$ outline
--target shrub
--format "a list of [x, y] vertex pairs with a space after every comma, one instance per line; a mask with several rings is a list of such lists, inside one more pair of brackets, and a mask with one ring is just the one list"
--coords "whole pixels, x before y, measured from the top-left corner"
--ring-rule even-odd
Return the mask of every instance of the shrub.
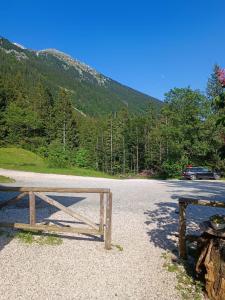
[[49, 146], [47, 153], [47, 159], [49, 167], [53, 167], [64, 168], [69, 166], [70, 164], [70, 153], [68, 150], [64, 150], [62, 145], [61, 144], [53, 143]]
[[74, 162], [76, 166], [80, 167], [85, 168], [91, 167], [91, 161], [90, 154], [88, 150], [83, 148], [80, 148], [75, 154]]
[[180, 176], [183, 167], [181, 163], [180, 162], [165, 161], [162, 165], [162, 173], [163, 177], [170, 178], [171, 178], [175, 177]]

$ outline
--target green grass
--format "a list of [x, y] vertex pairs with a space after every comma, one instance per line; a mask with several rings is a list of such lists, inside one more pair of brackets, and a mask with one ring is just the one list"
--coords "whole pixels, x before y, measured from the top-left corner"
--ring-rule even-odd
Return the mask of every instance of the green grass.
[[124, 250], [122, 246], [118, 244], [112, 244], [112, 247], [114, 247], [119, 251], [123, 251]]
[[[189, 266], [187, 262], [180, 260], [173, 261], [171, 254], [168, 252], [166, 252], [162, 254], [162, 256], [165, 260], [163, 267], [169, 272], [175, 273], [176, 275], [176, 284], [175, 288], [178, 290], [183, 300], [201, 300], [204, 298], [203, 295], [204, 286], [202, 282], [196, 280], [193, 275], [191, 275], [187, 273], [193, 273], [193, 267]], [[189, 268], [189, 272], [187, 271]]]
[[49, 167], [46, 161], [39, 156], [29, 151], [19, 148], [11, 147], [6, 148], [0, 148], [0, 168], [10, 169], [15, 170], [27, 171], [43, 173], [57, 174], [70, 175], [82, 176], [106, 178], [119, 178], [102, 172], [89, 169], [80, 168], [76, 167], [64, 168], [55, 168]]
[[0, 183], [11, 183], [15, 182], [15, 180], [11, 178], [0, 175]]
[[16, 233], [15, 237], [20, 240], [20, 242], [27, 244], [32, 244], [36, 243], [43, 246], [46, 245], [56, 246], [57, 245], [61, 245], [63, 241], [62, 240], [60, 237], [58, 237], [51, 235], [46, 235], [44, 234], [31, 231], [22, 231], [17, 233]]

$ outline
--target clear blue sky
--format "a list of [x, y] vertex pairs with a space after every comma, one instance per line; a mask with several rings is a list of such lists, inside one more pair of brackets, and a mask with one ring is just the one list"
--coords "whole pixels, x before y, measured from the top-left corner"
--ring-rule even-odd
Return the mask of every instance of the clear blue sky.
[[40, 0], [36, 1], [30, 0], [6, 1], [2, 0], [0, 8], [0, 35], [33, 49], [56, 48], [65, 52], [95, 68], [102, 73], [122, 83], [158, 98], [162, 99], [165, 92], [174, 87], [184, 87], [189, 85], [193, 88], [205, 89], [206, 83], [214, 63], [218, 63], [225, 68], [225, 0], [163, 0], [145, 1], [107, 0], [73, 1], [66, 0], [62, 1]]

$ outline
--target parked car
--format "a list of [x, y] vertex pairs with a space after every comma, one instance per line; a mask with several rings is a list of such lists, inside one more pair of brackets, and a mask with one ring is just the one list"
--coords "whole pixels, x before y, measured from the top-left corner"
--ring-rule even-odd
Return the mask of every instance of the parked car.
[[219, 179], [220, 177], [220, 175], [218, 173], [208, 169], [209, 168], [201, 167], [188, 167], [183, 171], [182, 176], [183, 178], [188, 179], [194, 180], [199, 179]]

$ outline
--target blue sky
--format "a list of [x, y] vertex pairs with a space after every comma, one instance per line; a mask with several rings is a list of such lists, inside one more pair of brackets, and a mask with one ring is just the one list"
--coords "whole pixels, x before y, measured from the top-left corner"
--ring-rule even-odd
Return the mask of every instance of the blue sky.
[[0, 0], [0, 35], [33, 49], [56, 48], [69, 54], [95, 68], [102, 73], [118, 81], [162, 100], [164, 93], [172, 88], [190, 86], [204, 91], [208, 78], [213, 66], [216, 62], [225, 68], [225, 0], [168, 0], [140, 1], [112, 0], [72, 1], [67, 0], [61, 1], [42, 0], [36, 1], [29, 0], [7, 1]]

